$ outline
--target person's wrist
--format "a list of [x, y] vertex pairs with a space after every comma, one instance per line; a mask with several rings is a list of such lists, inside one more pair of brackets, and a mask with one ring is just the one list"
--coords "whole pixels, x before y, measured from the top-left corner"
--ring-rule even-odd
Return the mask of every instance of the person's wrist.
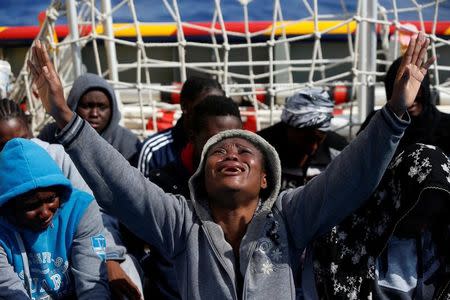
[[53, 110], [51, 114], [54, 119], [55, 119], [57, 126], [61, 129], [62, 129], [70, 122], [72, 118], [74, 113], [73, 112], [67, 105], [65, 105], [61, 107], [57, 107]]
[[407, 107], [404, 102], [397, 102], [399, 101], [394, 102], [391, 100], [389, 100], [386, 105], [389, 110], [394, 113], [397, 117], [402, 118], [407, 109]]

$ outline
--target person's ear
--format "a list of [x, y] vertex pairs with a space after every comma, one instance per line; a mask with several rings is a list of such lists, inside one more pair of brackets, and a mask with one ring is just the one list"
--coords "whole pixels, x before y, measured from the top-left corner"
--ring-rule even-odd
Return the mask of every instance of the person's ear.
[[264, 171], [261, 178], [261, 182], [260, 185], [261, 189], [266, 189], [268, 185], [267, 182], [267, 175]]

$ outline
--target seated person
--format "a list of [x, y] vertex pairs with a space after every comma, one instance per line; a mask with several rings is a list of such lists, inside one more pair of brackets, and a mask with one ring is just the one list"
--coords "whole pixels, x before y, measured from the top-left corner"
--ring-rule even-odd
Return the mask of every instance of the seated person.
[[11, 299], [62, 299], [75, 296], [79, 299], [110, 299], [105, 261], [106, 242], [103, 234], [104, 230], [98, 206], [94, 198], [86, 193], [72, 188], [70, 181], [65, 177], [47, 152], [35, 143], [24, 139], [13, 139], [6, 144], [0, 155], [0, 274], [0, 298]]
[[[32, 132], [29, 126], [27, 117], [18, 104], [12, 100], [4, 98], [0, 100], [0, 151], [8, 141], [14, 138], [25, 138], [30, 139], [45, 150], [51, 157], [64, 174], [64, 176], [70, 180], [73, 187], [79, 190], [92, 194], [92, 192], [79, 173], [69, 156], [61, 145], [57, 144], [50, 144], [37, 138], [33, 138]], [[127, 254], [127, 250], [121, 243], [116, 241], [118, 238], [112, 235], [111, 226], [115, 226], [114, 219], [103, 213], [101, 213], [106, 228], [105, 235], [107, 242], [106, 257], [108, 273], [108, 278], [112, 294], [115, 295], [125, 294], [131, 299], [135, 298], [139, 299], [142, 292], [142, 285], [138, 270], [132, 258]]]
[[309, 180], [323, 171], [326, 167], [343, 149], [348, 143], [345, 138], [334, 132], [330, 131], [330, 128], [334, 104], [328, 93], [321, 88], [309, 88], [301, 91], [292, 96], [287, 98], [281, 117], [281, 122], [277, 123], [258, 132], [257, 133], [269, 142], [277, 151], [280, 157], [282, 168], [282, 190], [303, 185]]
[[[139, 155], [140, 142], [137, 136], [128, 129], [119, 125], [121, 117], [116, 97], [113, 89], [106, 80], [99, 76], [91, 73], [86, 73], [76, 79], [74, 83], [67, 99], [67, 104], [92, 126], [102, 137], [125, 157], [129, 161], [131, 165], [136, 166]], [[38, 138], [52, 144], [57, 142], [55, 136], [57, 127], [55, 123], [50, 123], [45, 126], [38, 135]]]

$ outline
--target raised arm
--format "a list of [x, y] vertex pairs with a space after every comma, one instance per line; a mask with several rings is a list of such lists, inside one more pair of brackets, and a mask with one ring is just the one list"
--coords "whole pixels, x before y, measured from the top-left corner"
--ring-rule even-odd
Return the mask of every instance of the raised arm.
[[404, 57], [395, 82], [393, 97], [389, 100], [388, 105], [375, 114], [367, 128], [351, 142], [336, 159], [332, 161], [325, 171], [311, 181], [305, 186], [284, 193], [278, 204], [284, 212], [290, 230], [298, 248], [303, 248], [314, 237], [329, 230], [361, 205], [371, 194], [378, 184], [395, 152], [397, 146], [409, 122], [401, 119], [404, 115], [407, 107], [413, 103], [424, 75], [434, 59], [432, 58], [423, 65], [423, 59], [429, 42], [421, 33], [417, 38], [413, 38]]
[[72, 112], [65, 102], [61, 82], [49, 58], [44, 45], [37, 41], [33, 49], [33, 60], [28, 62], [36, 86], [39, 90], [42, 102], [46, 110], [55, 120], [61, 131], [59, 139], [71, 157], [81, 175], [92, 189], [97, 200], [102, 207], [112, 215], [116, 217], [139, 237], [155, 247], [162, 253], [171, 255], [184, 245], [186, 228], [192, 224], [192, 212], [188, 207], [187, 201], [165, 193], [158, 187], [146, 179], [138, 170], [134, 168], [86, 122]]

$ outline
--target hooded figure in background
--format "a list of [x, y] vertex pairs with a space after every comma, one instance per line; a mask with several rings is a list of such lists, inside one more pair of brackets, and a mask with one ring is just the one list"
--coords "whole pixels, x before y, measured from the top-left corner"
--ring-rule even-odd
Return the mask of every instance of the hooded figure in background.
[[402, 151], [390, 164], [379, 186], [366, 204], [338, 225], [330, 232], [313, 243], [314, 267], [317, 291], [320, 299], [369, 299], [370, 295], [372, 299], [450, 299], [450, 162], [444, 153], [436, 147], [422, 144], [413, 144]]
[[[140, 142], [136, 135], [131, 132], [130, 130], [119, 125], [121, 116], [114, 91], [105, 79], [95, 74], [87, 73], [77, 78], [74, 83], [67, 99], [67, 103], [70, 108], [75, 111], [84, 119], [110, 144], [117, 150], [134, 166], [136, 166], [139, 153]], [[57, 143], [55, 136], [57, 128], [56, 123], [52, 123], [45, 126], [38, 135], [39, 139], [52, 143]]]
[[105, 261], [106, 246], [103, 227], [97, 203], [91, 195], [72, 188], [71, 184], [45, 150], [35, 143], [24, 139], [13, 139], [6, 144], [0, 155], [0, 298], [5, 299], [61, 299], [74, 296], [78, 299], [109, 299], [109, 293]]
[[[407, 108], [411, 118], [411, 124], [407, 129], [403, 137], [400, 142], [398, 149], [398, 153], [403, 149], [408, 146], [415, 143], [423, 143], [438, 146], [448, 157], [450, 154], [450, 115], [439, 111], [434, 104], [433, 98], [431, 93], [430, 84], [430, 77], [427, 72], [422, 82], [417, 96], [413, 105]], [[396, 73], [400, 67], [401, 61], [401, 57], [394, 61], [387, 71], [384, 81], [387, 99], [389, 100], [392, 96]], [[366, 119], [359, 130], [358, 134], [367, 126], [376, 111], [373, 111]]]

